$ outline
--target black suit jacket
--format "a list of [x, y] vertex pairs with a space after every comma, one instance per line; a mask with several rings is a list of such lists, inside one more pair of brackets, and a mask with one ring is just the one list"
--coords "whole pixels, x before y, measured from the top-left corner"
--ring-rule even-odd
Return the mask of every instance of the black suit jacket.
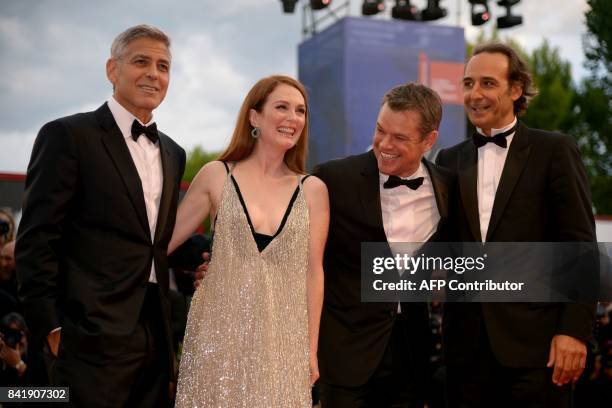
[[[371, 152], [328, 162], [317, 166], [313, 173], [324, 181], [329, 191], [330, 207], [330, 227], [324, 256], [325, 288], [324, 303], [321, 321], [319, 345], [319, 364], [322, 381], [341, 386], [359, 386], [367, 381], [379, 364], [390, 337], [397, 310], [397, 302], [379, 303], [361, 303], [361, 242], [387, 242], [383, 225], [379, 189], [379, 174], [375, 155]], [[402, 310], [410, 320], [408, 324], [416, 371], [425, 372], [428, 357], [429, 321], [428, 309], [425, 303], [402, 303]], [[452, 180], [452, 174], [431, 163], [424, 161], [432, 180], [439, 212], [441, 217], [437, 234], [441, 232], [448, 215], [448, 198]]]
[[[587, 176], [574, 139], [565, 135], [528, 128], [520, 122], [508, 152], [496, 194], [486, 238], [486, 242], [533, 242], [596, 241]], [[589, 341], [592, 336], [595, 305], [547, 303], [504, 303], [458, 304], [447, 303], [445, 307], [444, 330], [446, 356], [449, 362], [466, 363], [472, 360], [477, 346], [476, 339], [481, 330], [486, 330], [493, 351], [499, 362], [508, 367], [543, 367], [547, 362], [551, 339], [556, 334], [563, 334]], [[441, 151], [436, 162], [458, 174], [458, 196], [452, 201], [458, 204], [451, 210], [457, 223], [455, 240], [481, 242], [477, 195], [477, 149], [470, 139], [455, 146]]]
[[159, 132], [159, 142], [163, 172], [163, 186], [156, 231], [152, 240], [148, 222], [141, 182], [123, 136], [108, 107], [105, 103], [94, 112], [82, 113], [52, 121], [43, 126], [36, 140], [28, 169], [22, 219], [19, 228], [16, 251], [17, 269], [27, 322], [36, 336], [43, 339], [53, 328], [62, 327], [62, 345], [73, 354], [94, 364], [102, 364], [120, 353], [137, 324], [152, 265], [154, 261], [161, 302], [160, 319], [163, 319], [169, 346], [171, 342], [169, 323], [167, 247], [174, 227], [180, 181], [185, 167], [185, 152], [165, 134]]

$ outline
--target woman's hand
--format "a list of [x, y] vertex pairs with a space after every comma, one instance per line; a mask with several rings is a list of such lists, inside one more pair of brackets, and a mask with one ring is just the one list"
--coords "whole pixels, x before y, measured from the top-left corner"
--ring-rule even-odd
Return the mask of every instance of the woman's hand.
[[320, 376], [317, 357], [316, 352], [315, 353], [311, 353], [310, 358], [310, 384], [312, 388]]

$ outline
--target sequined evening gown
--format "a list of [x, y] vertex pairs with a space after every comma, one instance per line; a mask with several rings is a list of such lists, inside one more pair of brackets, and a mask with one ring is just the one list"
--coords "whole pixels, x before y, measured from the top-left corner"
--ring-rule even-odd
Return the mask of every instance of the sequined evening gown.
[[[229, 169], [217, 215], [209, 272], [194, 295], [190, 309], [179, 373], [176, 407], [281, 408], [312, 407], [309, 381], [309, 349], [306, 292], [306, 279], [308, 256], [309, 220], [307, 205], [299, 182], [277, 233], [273, 237], [255, 233], [237, 183]], [[260, 252], [258, 244], [266, 247]]]

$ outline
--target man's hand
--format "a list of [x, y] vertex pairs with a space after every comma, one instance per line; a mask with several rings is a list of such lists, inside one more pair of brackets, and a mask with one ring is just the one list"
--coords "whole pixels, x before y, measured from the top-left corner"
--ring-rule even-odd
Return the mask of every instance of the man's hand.
[[571, 381], [576, 382], [585, 368], [587, 350], [584, 342], [575, 338], [565, 335], [555, 335], [552, 340], [547, 368], [554, 367], [552, 378], [552, 382], [559, 386], [564, 385]]
[[53, 355], [53, 356], [57, 357], [58, 353], [59, 345], [61, 334], [61, 329], [52, 332], [47, 335], [47, 342], [50, 350]]
[[210, 253], [208, 252], [203, 252], [202, 255], [203, 263], [198, 266], [194, 274], [194, 288], [198, 288], [201, 283], [202, 280], [206, 275], [208, 271], [208, 267], [210, 262]]

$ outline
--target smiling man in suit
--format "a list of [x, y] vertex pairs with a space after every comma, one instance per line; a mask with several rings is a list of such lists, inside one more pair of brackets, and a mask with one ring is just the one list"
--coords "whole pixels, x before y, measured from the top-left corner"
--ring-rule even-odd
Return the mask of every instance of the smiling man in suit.
[[19, 229], [16, 252], [17, 270], [27, 321], [35, 335], [46, 342], [49, 350], [56, 358], [51, 368], [52, 385], [69, 387], [71, 404], [78, 407], [165, 406], [169, 404], [169, 385], [175, 370], [169, 324], [167, 246], [173, 230], [180, 182], [185, 164], [185, 152], [155, 126], [152, 112], [164, 100], [169, 82], [171, 59], [169, 38], [157, 28], [141, 25], [127, 29], [114, 40], [106, 67], [107, 76], [113, 87], [113, 96], [97, 110], [55, 120], [43, 126], [36, 140], [28, 169], [22, 219]]
[[363, 154], [332, 161], [317, 166], [314, 173], [326, 183], [330, 198], [330, 225], [324, 260], [325, 284], [324, 304], [320, 328], [319, 353], [321, 396], [323, 406], [327, 408], [388, 407], [422, 407], [424, 388], [421, 383], [427, 376], [430, 331], [428, 309], [426, 303], [366, 303], [361, 301], [361, 242], [424, 242], [435, 239], [447, 219], [449, 190], [452, 186], [452, 174], [422, 158], [436, 142], [442, 111], [441, 100], [435, 92], [422, 85], [409, 83], [390, 90], [385, 96], [378, 115], [373, 141], [373, 150]]
[[[456, 173], [458, 178], [456, 204], [457, 240], [477, 242], [595, 242], [595, 230], [587, 177], [575, 141], [566, 135], [529, 128], [517, 120], [534, 94], [531, 77], [526, 65], [511, 47], [496, 42], [477, 46], [466, 66], [463, 81], [465, 111], [478, 132], [474, 137], [439, 153], [438, 163]], [[447, 303], [444, 312], [444, 334], [450, 407], [571, 407], [571, 382], [577, 380], [585, 366], [586, 344], [592, 337], [595, 306], [572, 303], [483, 303], [459, 304]], [[584, 271], [584, 279], [588, 279], [589, 271]]]

